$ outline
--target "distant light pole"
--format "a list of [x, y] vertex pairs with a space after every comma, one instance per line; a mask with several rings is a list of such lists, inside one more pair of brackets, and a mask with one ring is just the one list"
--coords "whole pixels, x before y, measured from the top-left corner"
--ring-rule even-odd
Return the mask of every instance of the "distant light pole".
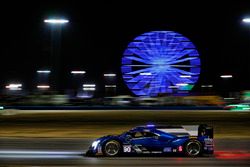
[[19, 95], [22, 94], [23, 86], [21, 83], [11, 83], [5, 86], [7, 94], [15, 95]]
[[84, 97], [88, 98], [92, 98], [93, 97], [96, 90], [96, 84], [84, 84], [83, 83], [82, 88], [84, 92]]
[[202, 84], [201, 87], [201, 92], [206, 95], [211, 94], [213, 89], [213, 85], [211, 84]]
[[52, 63], [51, 65], [53, 70], [51, 80], [52, 78], [52, 88], [54, 88], [54, 90], [61, 92], [63, 91], [63, 87], [62, 84], [65, 83], [61, 81], [61, 75], [63, 75], [61, 72], [61, 36], [62, 26], [70, 22], [68, 21], [70, 20], [59, 18], [48, 18], [50, 19], [45, 19], [44, 22], [45, 23], [49, 25], [51, 30], [51, 57]]
[[105, 84], [105, 96], [112, 96], [116, 95], [117, 86], [116, 83], [116, 74], [114, 73], [106, 73], [103, 75], [105, 79], [104, 78]]
[[[225, 94], [227, 96], [231, 95], [230, 94], [230, 92], [228, 91], [233, 90], [231, 88], [231, 84], [229, 83], [225, 83], [222, 85], [225, 91], [226, 91]], [[230, 78], [230, 81], [233, 77], [233, 75], [229, 74], [223, 74], [225, 75], [220, 75], [220, 79], [221, 77], [225, 82], [229, 80]]]
[[51, 71], [47, 69], [42, 69], [44, 70], [38, 70], [36, 71], [37, 75], [36, 74], [37, 80], [38, 81], [36, 81], [38, 85], [37, 84], [37, 89], [40, 90], [46, 90], [43, 88], [39, 86], [42, 85], [49, 85], [49, 76], [51, 72]]
[[[250, 17], [246, 17], [242, 19], [242, 22], [248, 25], [249, 25], [249, 29], [250, 27]], [[250, 70], [248, 68], [249, 71], [248, 71], [250, 75]], [[249, 83], [248, 84], [249, 86]]]
[[84, 76], [86, 73], [86, 71], [80, 70], [74, 70], [70, 71], [71, 76], [72, 74], [71, 79], [71, 83], [73, 90], [73, 95], [74, 97], [78, 95], [79, 93], [83, 91], [82, 88], [83, 80]]

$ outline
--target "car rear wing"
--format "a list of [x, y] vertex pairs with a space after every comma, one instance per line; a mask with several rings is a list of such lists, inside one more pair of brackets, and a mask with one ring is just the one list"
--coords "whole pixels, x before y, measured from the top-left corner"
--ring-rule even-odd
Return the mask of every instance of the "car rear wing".
[[166, 127], [158, 128], [158, 130], [175, 135], [179, 137], [184, 136], [194, 136], [192, 137], [206, 136], [210, 138], [213, 138], [213, 128], [204, 124], [200, 124], [202, 125], [190, 125], [174, 126], [170, 126]]
[[201, 124], [200, 126], [199, 124], [198, 131], [198, 136], [207, 136], [209, 138], [213, 138], [214, 137], [213, 134], [213, 127], [209, 126], [205, 124]]

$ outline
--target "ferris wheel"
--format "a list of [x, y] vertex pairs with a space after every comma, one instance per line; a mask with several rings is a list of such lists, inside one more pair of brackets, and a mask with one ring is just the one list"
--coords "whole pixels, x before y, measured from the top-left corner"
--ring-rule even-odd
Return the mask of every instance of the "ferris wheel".
[[150, 31], [152, 32], [145, 33], [137, 37], [131, 42], [129, 43], [127, 48], [124, 52], [122, 59], [122, 64], [121, 69], [123, 78], [125, 82], [128, 87], [135, 95], [140, 96], [157, 96], [161, 94], [173, 93], [176, 90], [183, 90], [188, 91], [192, 89], [194, 85], [197, 81], [199, 77], [200, 71], [200, 61], [199, 54], [194, 45], [189, 39], [178, 33], [171, 31]]

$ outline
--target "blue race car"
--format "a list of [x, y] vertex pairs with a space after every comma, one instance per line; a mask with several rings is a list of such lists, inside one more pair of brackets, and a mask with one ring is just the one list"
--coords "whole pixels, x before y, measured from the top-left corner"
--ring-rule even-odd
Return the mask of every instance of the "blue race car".
[[194, 125], [172, 126], [164, 126], [148, 125], [146, 126], [139, 126], [132, 129], [119, 135], [115, 136], [110, 135], [99, 138], [95, 140], [89, 148], [86, 154], [88, 156], [99, 156], [99, 155], [111, 157], [123, 155], [127, 156], [131, 155], [162, 154], [176, 154], [183, 155], [191, 157], [195, 157], [200, 156], [205, 154], [212, 155], [214, 151], [213, 136], [213, 128], [209, 126], [205, 125]]

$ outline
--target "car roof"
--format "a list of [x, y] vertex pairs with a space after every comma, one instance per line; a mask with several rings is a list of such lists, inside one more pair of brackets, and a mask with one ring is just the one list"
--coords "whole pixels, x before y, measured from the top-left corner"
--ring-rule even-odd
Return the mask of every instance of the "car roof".
[[198, 134], [198, 129], [199, 125], [145, 125], [147, 126], [143, 125], [145, 126], [138, 126], [130, 130], [131, 132], [142, 131], [153, 132], [169, 134], [179, 137], [184, 136], [197, 136]]
[[184, 128], [182, 126], [178, 125], [141, 125], [143, 126], [138, 126], [132, 129], [132, 130], [136, 130], [149, 129], [147, 130], [154, 129], [167, 129], [165, 128], [169, 129], [174, 128], [172, 129], [180, 128]]

